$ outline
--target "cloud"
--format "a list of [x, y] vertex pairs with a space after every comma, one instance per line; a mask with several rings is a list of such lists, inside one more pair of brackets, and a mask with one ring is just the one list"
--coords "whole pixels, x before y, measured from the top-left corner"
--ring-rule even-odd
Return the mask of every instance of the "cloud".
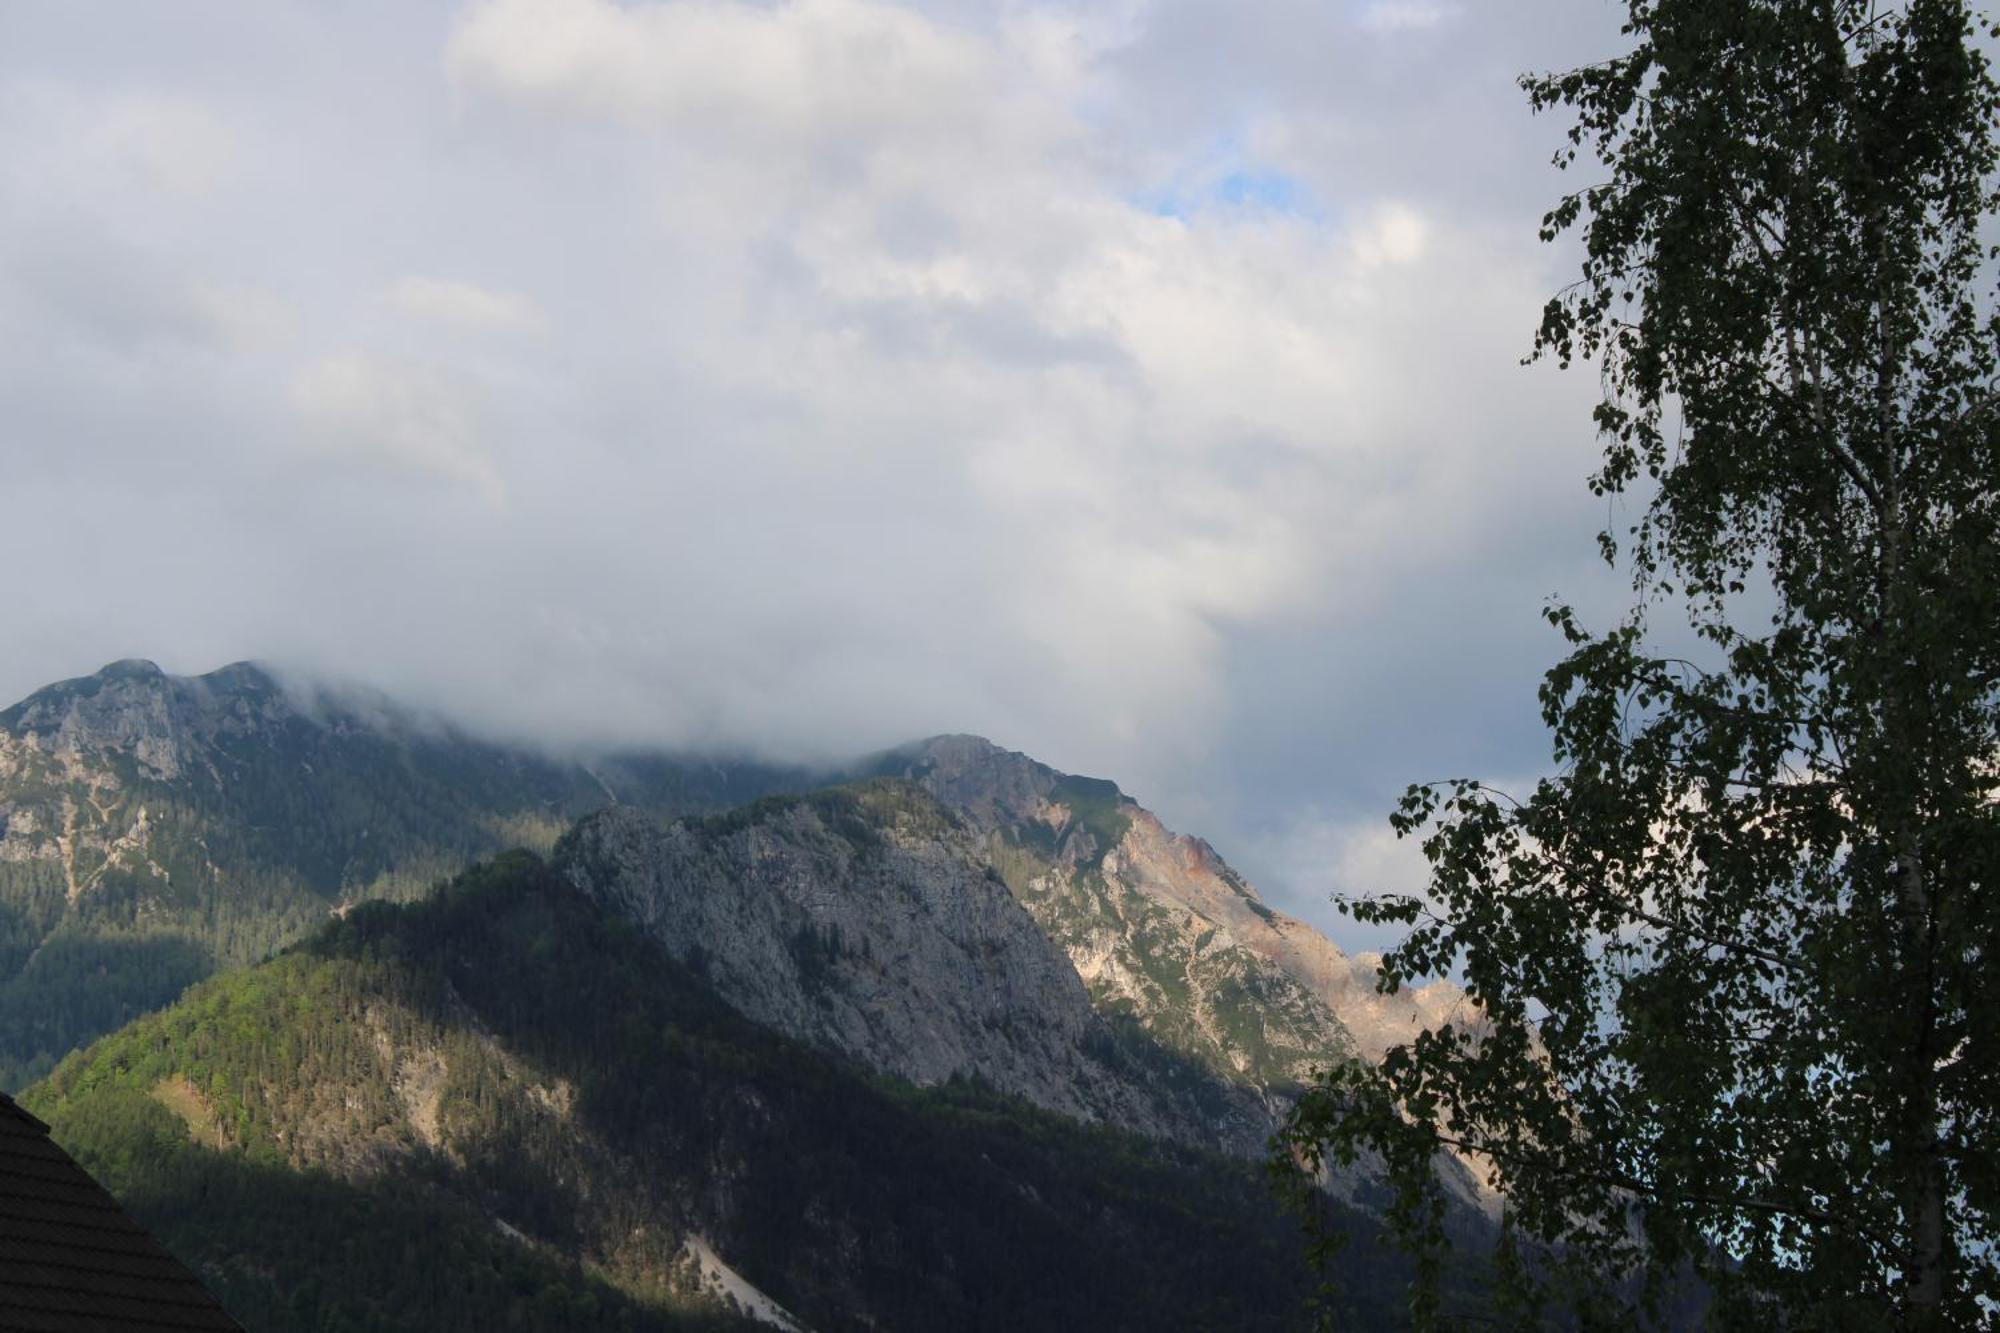
[[1433, 228], [1419, 212], [1403, 204], [1391, 202], [1377, 207], [1354, 237], [1354, 249], [1359, 264], [1364, 268], [1415, 263], [1423, 259]]
[[244, 151], [237, 135], [212, 109], [194, 98], [136, 94], [114, 97], [100, 106], [84, 142], [85, 150], [148, 189], [198, 195], [214, 191], [240, 164]]
[[397, 362], [364, 354], [343, 354], [323, 358], [303, 368], [291, 383], [290, 400], [309, 444], [331, 457], [360, 461], [465, 484], [496, 507], [505, 501], [505, 487], [493, 462], [482, 450], [478, 434], [476, 397], [470, 387], [435, 367]]
[[[1535, 243], [1550, 128], [1526, 116], [1511, 76], [1604, 45], [1594, 0], [1464, 8], [1417, 42], [1368, 40], [1349, 7], [1271, 0], [1251, 23], [1239, 3], [970, 5], [958, 0], [420, 0], [381, 9], [293, 1], [153, 10], [75, 0], [13, 15], [0, 66], [0, 384], [11, 508], [0, 563], [49, 571], [10, 611], [0, 696], [133, 653], [191, 670], [249, 655], [372, 683], [490, 730], [559, 742], [657, 741], [831, 757], [939, 730], [977, 730], [1075, 771], [1109, 774], [1293, 903], [1322, 897], [1302, 820], [1374, 821], [1404, 780], [1440, 771], [1527, 771], [1540, 755], [1532, 685], [1553, 648], [1534, 613], [1549, 592], [1592, 597], [1589, 383], [1516, 365], [1562, 262]], [[152, 127], [132, 107], [180, 107]]]
[[[1335, 896], [1358, 898], [1389, 895], [1424, 895], [1430, 883], [1429, 867], [1418, 840], [1399, 839], [1387, 823], [1386, 813], [1339, 815], [1317, 810], [1299, 810], [1265, 841], [1261, 857], [1279, 868], [1280, 880], [1299, 901], [1291, 910], [1321, 909]], [[1401, 928], [1383, 932], [1382, 939], [1394, 939]]]
[[472, 283], [420, 276], [407, 276], [398, 280], [389, 290], [386, 297], [397, 310], [414, 318], [473, 332], [526, 332], [541, 329], [545, 318], [533, 302], [519, 293], [489, 289]]
[[1380, 33], [1433, 29], [1457, 16], [1461, 7], [1455, 4], [1415, 2], [1408, 0], [1383, 0], [1365, 6], [1359, 22], [1365, 30]]
[[944, 134], [952, 129], [951, 109], [963, 109], [990, 81], [985, 52], [977, 41], [904, 6], [860, 0], [788, 0], [768, 6], [732, 0], [691, 0], [623, 6], [604, 0], [484, 0], [468, 7], [455, 26], [446, 51], [445, 68], [458, 87], [586, 114], [607, 113], [644, 121], [708, 122], [762, 138], [865, 141], [883, 133]]

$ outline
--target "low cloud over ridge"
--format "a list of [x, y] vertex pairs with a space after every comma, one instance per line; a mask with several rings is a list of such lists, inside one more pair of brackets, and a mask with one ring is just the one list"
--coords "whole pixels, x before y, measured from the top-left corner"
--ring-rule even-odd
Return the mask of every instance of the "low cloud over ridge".
[[1204, 832], [1283, 900], [1302, 855], [1378, 824], [1387, 792], [1436, 768], [1533, 768], [1532, 676], [1552, 650], [1533, 615], [1547, 593], [1606, 595], [1589, 559], [1587, 381], [1515, 366], [1560, 265], [1533, 242], [1534, 219], [1557, 182], [1510, 76], [1571, 57], [1537, 36], [1601, 18], [1584, 0], [1541, 0], [1547, 22], [1444, 6], [893, 4], [880, 0], [479, 0], [466, 4], [188, 4], [169, 15], [83, 1], [12, 16], [0, 64], [0, 378], [14, 507], [0, 555], [24, 579], [0, 662], [0, 694], [136, 652], [188, 671], [246, 655], [373, 684], [497, 731], [561, 741], [630, 738], [819, 758], [943, 730], [976, 730], [1069, 768], [1113, 774], [1173, 822]]

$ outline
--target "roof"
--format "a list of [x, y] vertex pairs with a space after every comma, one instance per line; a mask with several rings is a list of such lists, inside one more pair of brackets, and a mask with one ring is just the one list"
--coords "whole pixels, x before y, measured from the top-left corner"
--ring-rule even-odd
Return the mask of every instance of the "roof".
[[79, 1330], [213, 1330], [241, 1333], [241, 1328], [188, 1270], [124, 1212], [110, 1194], [50, 1139], [48, 1127], [0, 1092], [0, 1328], [45, 1333], [72, 1333]]

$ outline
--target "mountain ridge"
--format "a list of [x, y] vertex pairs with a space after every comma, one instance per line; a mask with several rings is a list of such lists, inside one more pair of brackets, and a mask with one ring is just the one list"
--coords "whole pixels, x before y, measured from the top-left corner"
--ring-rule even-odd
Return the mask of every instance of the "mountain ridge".
[[[722, 1328], [729, 1312], [698, 1290], [701, 1246], [817, 1333], [846, 1329], [1281, 1328], [1293, 1326], [1307, 1284], [1293, 1231], [1248, 1163], [1046, 1113], [963, 1079], [921, 1089], [786, 1037], [743, 1016], [612, 903], [587, 895], [528, 853], [508, 853], [410, 904], [366, 903], [265, 964], [205, 981], [178, 1004], [71, 1056], [24, 1100], [254, 1327], [436, 1328], [508, 1316], [520, 1327]], [[1355, 1278], [1383, 1263], [1357, 1213], [1329, 1201], [1336, 1225], [1356, 1231]], [[1394, 1282], [1357, 1283], [1349, 1298], [1378, 1323], [1399, 1301]]]
[[74, 1045], [172, 999], [189, 984], [221, 968], [255, 962], [349, 903], [377, 897], [412, 897], [465, 865], [513, 846], [548, 848], [575, 818], [614, 800], [669, 815], [729, 808], [771, 790], [801, 787], [818, 779], [807, 771], [654, 752], [606, 755], [587, 764], [486, 741], [364, 691], [293, 687], [255, 663], [237, 663], [199, 677], [174, 676], [130, 658], [91, 675], [48, 685], [0, 713], [0, 1083], [17, 1086]]
[[[548, 851], [573, 823], [615, 804], [626, 843], [682, 815], [742, 821], [746, 798], [811, 791], [831, 778], [911, 782], [962, 828], [933, 828], [933, 871], [976, 895], [989, 877], [1005, 887], [1075, 972], [1067, 979], [1017, 953], [1045, 992], [1080, 984], [1099, 1020], [1072, 1019], [1057, 1048], [1074, 1054], [1080, 1022], [1120, 1025], [1263, 1103], [1261, 1113], [1222, 1135], [1252, 1153], [1299, 1085], [1330, 1060], [1378, 1057], [1389, 1043], [1463, 1004], [1448, 985], [1378, 995], [1371, 977], [1311, 926], [1275, 910], [1202, 839], [1175, 834], [1109, 780], [1071, 775], [975, 736], [951, 733], [898, 747], [829, 774], [757, 765], [727, 767], [681, 756], [630, 754], [584, 763], [475, 739], [380, 696], [288, 685], [256, 663], [236, 663], [199, 677], [176, 677], [131, 658], [38, 691], [0, 714], [0, 1056], [31, 1072], [71, 1045], [164, 1002], [215, 968], [251, 962], [337, 911], [371, 897], [408, 897], [459, 866], [514, 844]], [[969, 1058], [964, 1065], [1051, 1109], [1088, 1113], [1054, 1076]], [[107, 987], [47, 985], [62, 968], [112, 980]], [[951, 1071], [892, 1061], [877, 1053], [884, 1069], [924, 1081]], [[825, 838], [792, 874], [806, 879], [839, 843]], [[1150, 1118], [1197, 1142], [1185, 1113]], [[780, 1028], [814, 1039], [801, 1010]], [[648, 855], [665, 856], [686, 832], [656, 840]], [[809, 929], [838, 932], [842, 922], [822, 911]]]
[[[329, 1210], [327, 1244], [372, 1214], [446, 1237], [486, 1274], [471, 1299], [499, 1303], [507, 1283], [538, 1285], [554, 1311], [598, 1310], [612, 1327], [705, 1327], [730, 1290], [816, 1327], [966, 1324], [966, 1302], [1048, 1312], [1055, 1297], [1009, 1295], [1020, 1273], [950, 1274], [980, 1233], [966, 1200], [1026, 1228], [1056, 1196], [1072, 1250], [1183, 1223], [1174, 1194], [1192, 1188], [1270, 1250], [1268, 1199], [1239, 1195], [1301, 1083], [1332, 1061], [1370, 1057], [1428, 1015], [1464, 1003], [1448, 986], [1379, 995], [1358, 963], [1306, 923], [1277, 911], [1204, 840], [1175, 833], [1110, 780], [1068, 774], [973, 735], [932, 736], [827, 773], [641, 753], [569, 760], [477, 739], [376, 696], [313, 694], [248, 663], [187, 679], [132, 660], [40, 691], [0, 714], [0, 1055], [19, 1074], [83, 1042], [31, 1096], [218, 1264], [256, 1237], [219, 1234], [188, 1199], [218, 1195], [264, 1216], [259, 1190]], [[825, 1178], [798, 1255], [785, 1258], [783, 1156], [802, 1151]], [[449, 1294], [379, 1246], [352, 1261], [436, 1310]], [[1170, 1278], [1129, 1254], [1106, 1299], [1171, 1324], [1147, 1292]], [[1334, 1181], [1325, 1207], [1373, 1206], [1376, 1174], [1368, 1162]], [[890, 1143], [902, 1134], [931, 1145], [927, 1180], [903, 1182]], [[885, 1226], [899, 1250], [868, 1277], [844, 1269]], [[255, 1271], [229, 1278], [276, 1325], [278, 1289]], [[951, 1219], [936, 1235], [901, 1231], [910, 1206]], [[320, 1274], [321, 1259], [290, 1250], [262, 1268]], [[905, 1292], [918, 1253], [945, 1267]], [[1469, 1174], [1450, 1181], [1460, 1204], [1481, 1202]], [[1079, 1256], [1038, 1250], [1057, 1269]]]

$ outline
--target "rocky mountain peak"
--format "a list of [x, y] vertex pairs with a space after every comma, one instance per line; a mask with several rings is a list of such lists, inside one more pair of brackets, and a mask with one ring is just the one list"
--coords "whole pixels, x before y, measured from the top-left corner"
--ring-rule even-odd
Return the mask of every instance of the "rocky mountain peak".
[[887, 753], [872, 766], [877, 772], [904, 777], [920, 783], [949, 808], [959, 811], [982, 830], [989, 831], [1035, 819], [1063, 775], [1022, 753], [1007, 750], [980, 736], [957, 734], [937, 736]]
[[[1176, 833], [1108, 781], [1069, 775], [974, 735], [934, 737], [886, 755], [878, 767], [917, 782], [991, 838], [1040, 853], [1052, 863], [1050, 873], [1018, 877], [1017, 889], [1046, 931], [1063, 943], [1100, 1006], [1134, 1014], [1177, 1045], [1222, 1069], [1269, 1079], [1299, 1078], [1328, 1060], [1354, 1055], [1375, 1059], [1425, 1026], [1464, 1010], [1463, 993], [1446, 981], [1385, 996], [1375, 990], [1377, 958], [1350, 958], [1312, 925], [1270, 907], [1208, 842]], [[1238, 1017], [1253, 1007], [1262, 1015], [1254, 1026]]]
[[147, 659], [126, 659], [111, 663], [95, 673], [47, 686], [0, 713], [0, 730], [49, 753], [128, 754], [145, 776], [166, 781], [181, 775], [192, 749], [224, 727], [244, 728], [292, 711], [277, 680], [261, 665], [243, 661], [197, 677], [172, 676]]
[[95, 674], [97, 679], [103, 680], [120, 679], [156, 679], [165, 677], [166, 673], [152, 660], [140, 658], [126, 658], [109, 663]]
[[665, 823], [625, 809], [605, 810], [581, 822], [557, 849], [556, 870], [576, 887], [634, 920], [750, 1018], [925, 1087], [965, 1076], [1057, 1112], [1238, 1153], [1255, 1152], [1269, 1128], [1254, 1097], [1215, 1086], [1155, 1087], [1154, 1069], [1107, 1025], [1070, 960], [1013, 895], [986, 855], [982, 835], [925, 791], [903, 780], [877, 779], [857, 785], [764, 800], [732, 814]]

